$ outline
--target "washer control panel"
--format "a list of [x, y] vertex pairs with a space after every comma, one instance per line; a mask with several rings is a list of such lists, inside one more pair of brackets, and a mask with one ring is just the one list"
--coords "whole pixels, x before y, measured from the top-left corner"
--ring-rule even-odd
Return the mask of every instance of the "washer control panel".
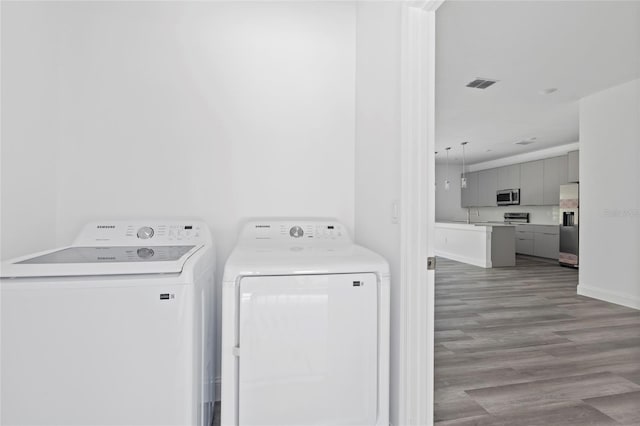
[[337, 242], [341, 241], [348, 242], [352, 242], [344, 226], [338, 222], [333, 220], [317, 220], [319, 221], [301, 219], [299, 220], [291, 219], [293, 220], [276, 220], [252, 221], [246, 224], [241, 234], [241, 239], [248, 240], [265, 240], [286, 242], [305, 243], [328, 241]]
[[131, 237], [135, 235], [138, 239], [149, 240], [159, 240], [175, 242], [178, 241], [190, 242], [199, 237], [200, 226], [189, 224], [174, 224], [170, 225], [164, 224], [158, 224], [154, 226], [142, 226], [136, 229], [134, 225], [127, 226], [126, 235], [127, 237]]
[[206, 225], [200, 221], [160, 222], [150, 221], [140, 222], [128, 221], [114, 221], [96, 222], [86, 225], [82, 232], [73, 244], [90, 246], [99, 245], [132, 245], [171, 244], [175, 245], [190, 244], [209, 241], [210, 237], [200, 230], [206, 230]]

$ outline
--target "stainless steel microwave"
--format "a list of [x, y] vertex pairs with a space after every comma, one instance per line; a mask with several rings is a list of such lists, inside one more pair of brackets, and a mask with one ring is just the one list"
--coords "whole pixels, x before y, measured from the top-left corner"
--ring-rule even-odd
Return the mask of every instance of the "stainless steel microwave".
[[497, 205], [501, 206], [504, 205], [520, 205], [520, 189], [509, 189], [507, 190], [497, 190]]

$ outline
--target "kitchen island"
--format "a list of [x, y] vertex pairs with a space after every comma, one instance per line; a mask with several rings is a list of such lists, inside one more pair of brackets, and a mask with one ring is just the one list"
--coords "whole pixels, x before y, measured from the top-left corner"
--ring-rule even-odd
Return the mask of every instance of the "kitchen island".
[[435, 255], [461, 262], [486, 268], [515, 266], [515, 226], [498, 223], [435, 222]]

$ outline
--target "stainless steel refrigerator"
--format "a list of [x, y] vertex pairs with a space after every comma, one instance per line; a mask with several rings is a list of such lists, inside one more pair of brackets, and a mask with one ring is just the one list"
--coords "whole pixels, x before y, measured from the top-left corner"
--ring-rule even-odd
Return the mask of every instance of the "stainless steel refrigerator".
[[560, 212], [559, 222], [560, 228], [560, 234], [559, 261], [562, 266], [579, 267], [579, 184], [560, 185], [560, 198], [559, 202]]

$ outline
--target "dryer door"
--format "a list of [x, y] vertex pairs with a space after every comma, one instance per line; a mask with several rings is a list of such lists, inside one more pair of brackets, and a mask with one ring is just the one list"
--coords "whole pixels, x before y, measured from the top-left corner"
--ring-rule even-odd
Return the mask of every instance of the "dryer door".
[[362, 274], [278, 276], [272, 277], [246, 277], [240, 281], [239, 376], [239, 425], [371, 425], [376, 423], [377, 414], [378, 312], [378, 285], [376, 275]]

